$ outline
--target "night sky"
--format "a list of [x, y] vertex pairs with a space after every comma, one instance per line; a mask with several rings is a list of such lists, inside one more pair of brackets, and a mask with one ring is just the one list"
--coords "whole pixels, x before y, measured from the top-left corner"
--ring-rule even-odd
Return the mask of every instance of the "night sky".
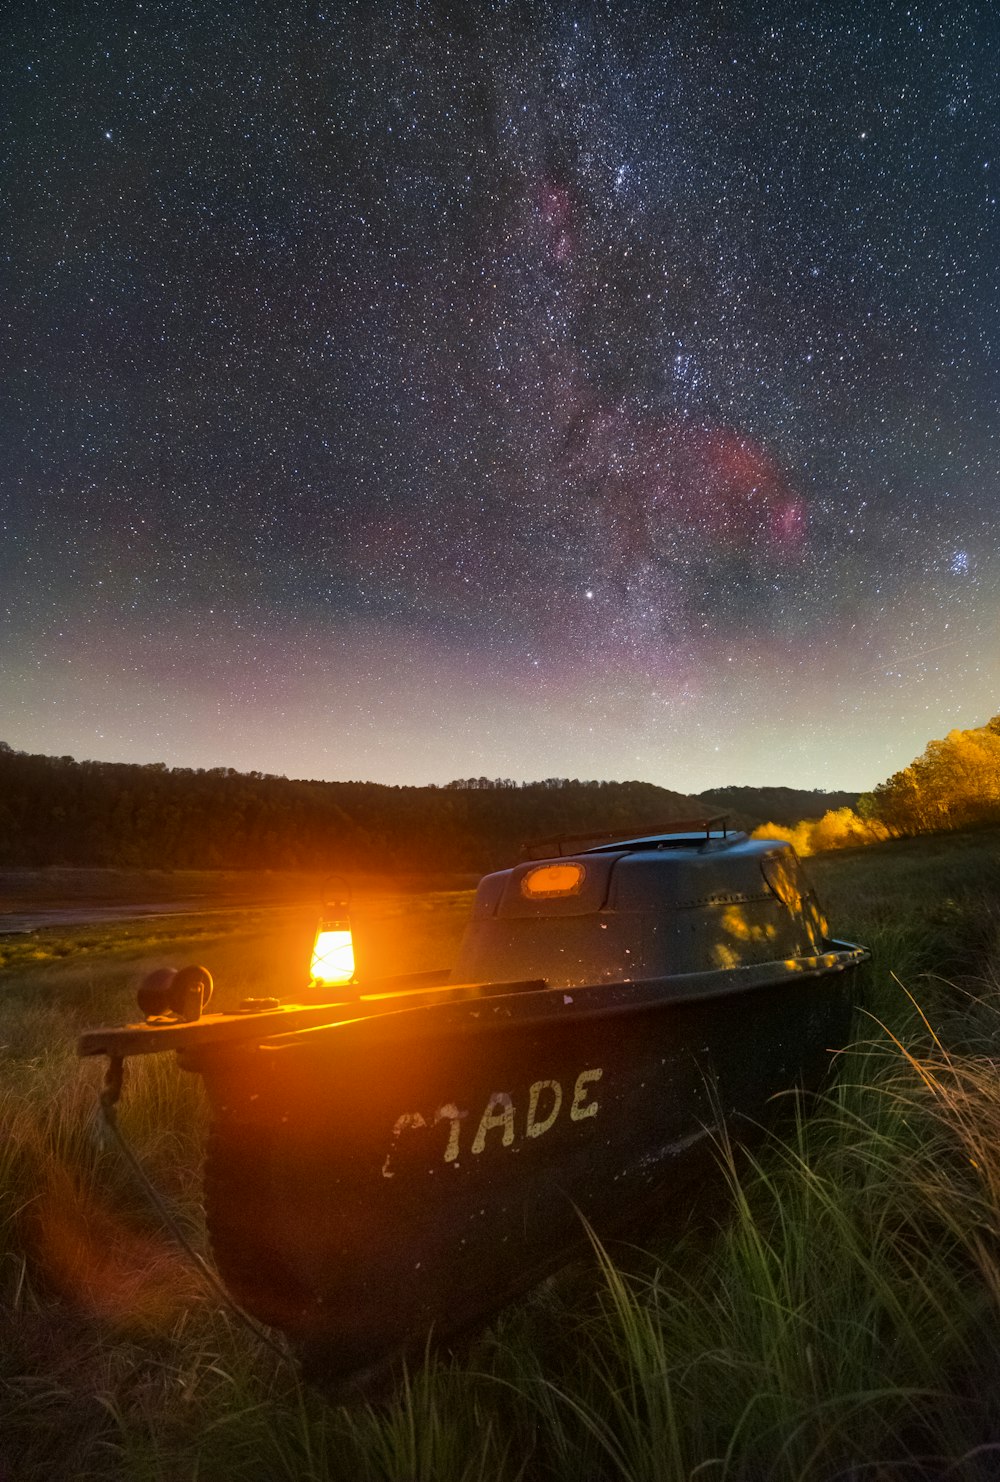
[[1000, 284], [1000, 11], [991, 3], [563, 4], [41, 3], [6, 8], [2, 353], [6, 369], [0, 471], [0, 737], [19, 750], [410, 784], [468, 776], [642, 778], [685, 792], [728, 783], [836, 787], [873, 786], [950, 728], [980, 724], [1000, 708]]

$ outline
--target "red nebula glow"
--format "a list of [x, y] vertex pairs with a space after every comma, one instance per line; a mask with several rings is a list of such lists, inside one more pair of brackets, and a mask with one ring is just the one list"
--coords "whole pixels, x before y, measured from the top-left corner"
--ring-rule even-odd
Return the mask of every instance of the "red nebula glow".
[[775, 458], [754, 440], [729, 428], [694, 425], [680, 418], [657, 418], [623, 407], [612, 408], [592, 404], [579, 410], [567, 434], [566, 473], [580, 488], [599, 528], [607, 565], [623, 578], [644, 563], [659, 565], [703, 542], [706, 555], [732, 553], [790, 556], [802, 546], [806, 531], [806, 506]]
[[776, 460], [755, 442], [731, 430], [697, 428], [693, 433], [685, 430], [681, 438], [688, 460], [686, 497], [694, 498], [699, 524], [728, 543], [739, 546], [754, 543], [762, 537], [786, 551], [795, 548], [805, 535], [805, 504], [794, 492]]

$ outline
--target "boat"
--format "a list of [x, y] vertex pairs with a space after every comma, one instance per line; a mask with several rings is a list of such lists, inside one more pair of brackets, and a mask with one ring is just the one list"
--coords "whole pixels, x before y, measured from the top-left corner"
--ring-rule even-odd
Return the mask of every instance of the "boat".
[[793, 848], [783, 841], [748, 838], [716, 820], [532, 857], [483, 879], [452, 971], [340, 985], [321, 1002], [254, 1001], [235, 1015], [202, 1012], [211, 977], [197, 967], [147, 983], [143, 1023], [86, 1031], [79, 1052], [109, 1057], [112, 1083], [128, 1056], [166, 1051], [203, 1079], [211, 1109], [203, 1182], [206, 1219], [215, 1264], [236, 1304], [287, 1335], [310, 1372], [336, 1387], [385, 1371], [400, 1358], [420, 1361], [431, 1333], [442, 1342], [474, 1329], [575, 1256], [590, 1229], [602, 1237], [638, 1230], [699, 1174], [722, 1118], [733, 1132], [761, 1120], [778, 1092], [819, 1085], [850, 1033], [856, 970], [869, 956], [866, 948], [833, 938]]

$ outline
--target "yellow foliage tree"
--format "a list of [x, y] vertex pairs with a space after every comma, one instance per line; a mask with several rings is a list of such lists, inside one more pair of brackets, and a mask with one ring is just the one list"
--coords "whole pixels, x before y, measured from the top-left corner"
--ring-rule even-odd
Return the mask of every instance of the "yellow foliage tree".
[[790, 842], [800, 856], [878, 842], [894, 836], [944, 831], [1000, 822], [1000, 714], [981, 727], [964, 730], [953, 729], [944, 739], [929, 742], [922, 755], [859, 800], [857, 813], [848, 807], [829, 811], [820, 820], [803, 820], [792, 828], [770, 822], [755, 830], [752, 837], [781, 839]]
[[861, 817], [848, 807], [828, 811], [819, 820], [803, 820], [792, 829], [768, 822], [753, 832], [754, 838], [776, 838], [790, 842], [800, 857], [836, 849], [862, 846], [881, 841], [890, 836], [889, 830], [880, 821]]
[[866, 818], [880, 821], [897, 835], [951, 830], [1000, 821], [1000, 715], [980, 727], [967, 730], [953, 730], [943, 739], [930, 741], [921, 756], [860, 799], [859, 809]]

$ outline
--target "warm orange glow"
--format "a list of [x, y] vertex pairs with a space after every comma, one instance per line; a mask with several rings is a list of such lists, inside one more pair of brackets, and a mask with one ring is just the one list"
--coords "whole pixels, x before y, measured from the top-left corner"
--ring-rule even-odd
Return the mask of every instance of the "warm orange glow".
[[25, 1243], [34, 1268], [71, 1308], [93, 1315], [122, 1334], [169, 1333], [203, 1296], [203, 1288], [175, 1247], [161, 1235], [144, 1231], [110, 1208], [50, 1142], [51, 1131], [33, 1123], [26, 1103], [21, 1117], [17, 1117], [8, 1130], [21, 1155], [31, 1159], [36, 1193], [23, 1209]]
[[314, 984], [327, 985], [345, 984], [352, 980], [355, 972], [355, 960], [352, 936], [348, 920], [321, 921], [314, 943], [311, 970], [311, 979]]
[[530, 871], [521, 879], [521, 892], [528, 898], [539, 898], [578, 894], [582, 888], [586, 873], [585, 867], [576, 861], [556, 864], [546, 864]]
[[862, 818], [849, 807], [829, 810], [819, 819], [802, 820], [792, 828], [769, 822], [753, 830], [752, 838], [779, 839], [790, 842], [800, 858], [835, 849], [861, 846], [881, 842], [889, 837], [889, 830], [876, 818]]

